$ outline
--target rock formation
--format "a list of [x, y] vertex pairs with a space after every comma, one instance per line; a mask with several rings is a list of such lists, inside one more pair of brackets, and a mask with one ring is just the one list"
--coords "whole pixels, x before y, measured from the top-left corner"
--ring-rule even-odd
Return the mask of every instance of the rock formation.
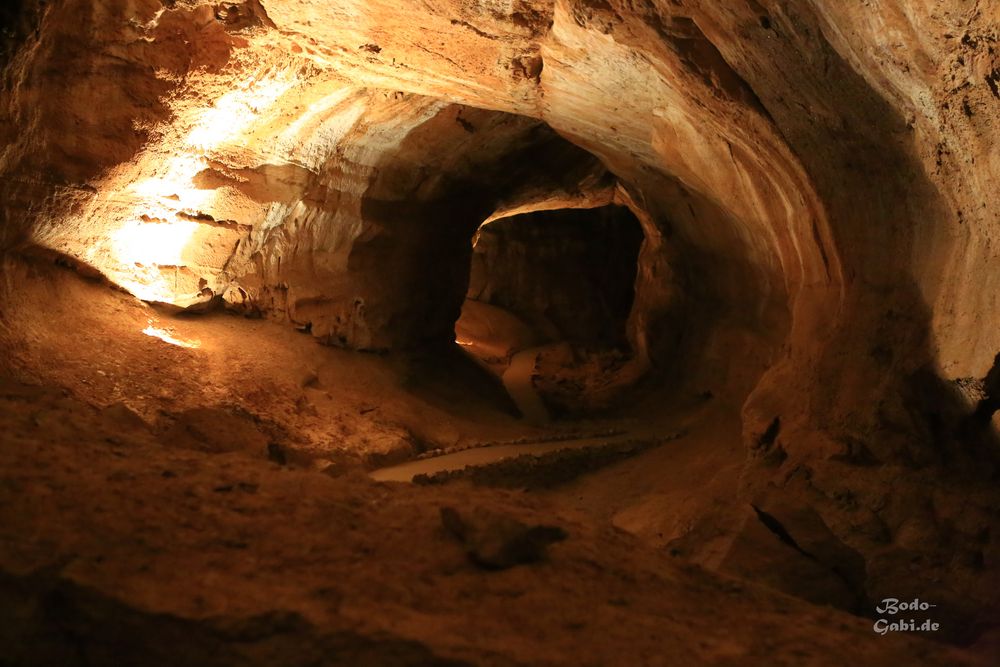
[[[560, 587], [596, 568], [614, 600], [636, 594], [599, 551], [629, 552], [609, 522], [635, 540], [637, 582], [655, 570], [655, 591], [696, 587], [713, 604], [734, 595], [736, 609], [803, 609], [825, 646], [861, 641], [873, 655], [808, 653], [809, 664], [882, 664], [893, 655], [937, 665], [994, 656], [999, 644], [1000, 448], [994, 415], [1000, 405], [1000, 208], [994, 184], [1000, 176], [1000, 5], [962, 0], [249, 0], [20, 0], [0, 14], [0, 369], [13, 387], [3, 400], [35, 415], [2, 437], [20, 465], [48, 472], [73, 439], [59, 424], [69, 418], [103, 475], [116, 475], [114, 446], [159, 460], [178, 456], [209, 478], [233, 466], [255, 479], [290, 471], [329, 503], [362, 504], [332, 521], [374, 570], [392, 567], [407, 537], [437, 535], [432, 503], [482, 502], [534, 525], [576, 522], [546, 562], [509, 570], [512, 589], [530, 598], [568, 549]], [[217, 649], [232, 664], [271, 664], [268, 651], [310, 636], [307, 653], [342, 650], [347, 664], [575, 664], [565, 642], [582, 627], [569, 610], [550, 651], [534, 636], [508, 650], [495, 641], [514, 626], [497, 616], [464, 641], [456, 621], [478, 574], [464, 570], [435, 613], [428, 590], [400, 600], [397, 575], [353, 610], [345, 588], [340, 611], [318, 610], [290, 583], [287, 608], [262, 603], [286, 584], [270, 578], [232, 612], [211, 592], [203, 610], [143, 591], [138, 573], [118, 592], [110, 569], [50, 570], [25, 524], [3, 537], [2, 593], [21, 613], [24, 665], [77, 658], [34, 652], [63, 609], [75, 634], [111, 622], [150, 633], [168, 613], [170, 633], [193, 636], [190, 660]], [[455, 483], [442, 489], [376, 486], [357, 470], [409, 460], [424, 451], [545, 437], [581, 419], [639, 431], [690, 419], [692, 446], [663, 445], [540, 494], [545, 502]], [[933, 600], [945, 627], [929, 643], [832, 630], [825, 615], [872, 617], [877, 600], [906, 597]], [[521, 424], [500, 380], [514, 354], [538, 350], [529, 380], [561, 423]], [[407, 574], [444, 587], [460, 561], [437, 538], [415, 549]], [[267, 551], [253, 535], [235, 538], [293, 580], [301, 558], [308, 586], [337, 572], [300, 553]], [[723, 664], [727, 653], [668, 623], [673, 664]], [[185, 512], [146, 516], [137, 488], [108, 495], [136, 525], [155, 520], [188, 531]], [[48, 480], [55, 493], [32, 518], [52, 521], [75, 494], [106, 493], [104, 485]], [[660, 664], [649, 646], [612, 632], [594, 660], [639, 647], [627, 664]], [[598, 618], [641, 627], [662, 612], [644, 598]], [[77, 508], [76, 518], [112, 532], [115, 563], [144, 558], [96, 512]], [[266, 614], [252, 629], [199, 622], [201, 612]], [[774, 664], [790, 664], [809, 632], [779, 631]], [[39, 493], [12, 468], [0, 481], [3, 497]], [[760, 650], [739, 633], [732, 664], [761, 664]], [[259, 480], [261, 502], [314, 502]], [[105, 664], [116, 639], [95, 634], [92, 663]], [[713, 612], [678, 592], [701, 630]], [[589, 583], [566, 604], [594, 605], [600, 583]], [[300, 508], [290, 526], [316, 531], [319, 519]], [[71, 531], [58, 530], [55, 553], [72, 553]], [[151, 493], [170, 504], [172, 487], [160, 477]], [[138, 336], [148, 324], [170, 355]], [[280, 637], [269, 644], [239, 645], [245, 635]], [[557, 600], [548, 588], [524, 610]], [[108, 443], [109, 422], [130, 425]], [[499, 577], [483, 595], [503, 595]], [[389, 610], [392, 622], [364, 619]]]

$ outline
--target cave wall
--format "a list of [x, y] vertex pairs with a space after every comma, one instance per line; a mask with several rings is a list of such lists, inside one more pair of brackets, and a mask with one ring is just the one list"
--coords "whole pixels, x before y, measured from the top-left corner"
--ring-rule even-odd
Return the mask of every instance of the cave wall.
[[[892, 3], [655, 1], [379, 2], [280, 0], [228, 4], [61, 0], [48, 4], [4, 69], [3, 129], [4, 247], [36, 243], [92, 266], [141, 297], [190, 307], [220, 295], [237, 308], [287, 319], [328, 341], [368, 350], [448, 337], [465, 286], [461, 270], [475, 226], [536, 182], [536, 189], [573, 190], [606, 168], [617, 182], [614, 197], [634, 210], [645, 228], [631, 329], [640, 353], [655, 367], [695, 388], [748, 399], [744, 412], [747, 442], [756, 442], [778, 416], [790, 448], [813, 457], [817, 444], [786, 436], [801, 427], [878, 440], [879, 456], [929, 462], [943, 455], [898, 435], [929, 430], [921, 401], [960, 401], [948, 383], [985, 378], [998, 347], [994, 316], [996, 206], [989, 186], [996, 173], [996, 10], [959, 2]], [[127, 247], [133, 235], [180, 228], [190, 241], [171, 255], [160, 247], [136, 267]]]
[[[595, 161], [532, 119], [470, 108], [395, 93], [375, 104], [367, 103], [355, 125], [336, 143], [336, 156], [305, 176], [306, 187], [291, 190], [283, 207], [270, 206], [264, 224], [254, 230], [226, 271], [231, 280], [227, 298], [233, 306], [272, 315], [283, 315], [325, 341], [358, 349], [386, 349], [435, 340], [451, 340], [467, 279], [472, 235], [507, 190], [523, 182], [537, 180], [541, 164], [558, 163], [560, 171], [599, 168]], [[515, 167], [529, 154], [541, 151], [548, 157], [544, 161], [528, 160], [529, 168]]]
[[[197, 0], [58, 0], [34, 4], [36, 21], [5, 36], [0, 113], [0, 249], [45, 248], [148, 300], [195, 308], [222, 298], [232, 309], [287, 321], [332, 344], [379, 350], [450, 341], [467, 287], [472, 235], [484, 220], [547, 209], [627, 205], [644, 230], [627, 333], [639, 360], [672, 386], [740, 404], [747, 455], [741, 500], [780, 488], [866, 558], [870, 590], [892, 593], [919, 544], [943, 561], [953, 546], [969, 556], [939, 593], [960, 600], [985, 595], [976, 578], [987, 509], [961, 494], [961, 486], [996, 475], [998, 450], [991, 419], [1000, 331], [997, 327], [997, 121], [1000, 102], [999, 8], [964, 0], [853, 3], [830, 0], [520, 0], [502, 3], [455, 0], [269, 0], [217, 5]], [[919, 585], [934, 586], [933, 567]]]

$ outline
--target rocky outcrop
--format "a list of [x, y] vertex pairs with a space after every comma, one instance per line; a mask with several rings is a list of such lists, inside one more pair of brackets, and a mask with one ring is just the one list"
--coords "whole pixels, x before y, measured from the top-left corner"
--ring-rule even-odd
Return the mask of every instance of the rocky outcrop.
[[[639, 368], [675, 389], [740, 403], [747, 460], [739, 491], [742, 509], [775, 491], [865, 561], [868, 593], [902, 582], [917, 542], [929, 564], [918, 579], [930, 588], [959, 552], [943, 594], [986, 606], [981, 570], [993, 564], [997, 545], [992, 500], [1000, 453], [992, 423], [998, 311], [997, 122], [1000, 109], [999, 9], [986, 4], [917, 0], [904, 3], [854, 3], [831, 0], [517, 0], [503, 4], [454, 0], [257, 0], [219, 5], [198, 0], [54, 0], [8, 38], [0, 104], [0, 248], [40, 247], [100, 274], [142, 299], [190, 309], [221, 301], [236, 311], [284, 320], [331, 344], [368, 351], [450, 343], [468, 289], [473, 237], [483, 221], [588, 201], [627, 206], [643, 229], [626, 332]], [[745, 538], [758, 546], [767, 536], [748, 514]]]
[[[582, 650], [594, 664], [641, 663], [663, 655], [693, 666], [727, 661], [755, 665], [783, 650], [795, 650], [794, 664], [819, 667], [849, 664], [878, 667], [892, 661], [933, 666], [978, 665], [955, 649], [915, 637], [874, 635], [868, 621], [673, 562], [628, 535], [579, 520], [579, 516], [524, 494], [481, 489], [473, 506], [462, 488], [409, 486], [394, 489], [351, 475], [336, 477], [300, 469], [278, 469], [263, 457], [206, 454], [159, 445], [148, 428], [122, 428], [121, 415], [104, 414], [56, 390], [1, 381], [0, 420], [4, 427], [0, 514], [0, 634], [5, 661], [18, 665], [205, 664], [230, 666], [367, 665], [580, 665]], [[457, 508], [459, 534], [444, 529], [440, 508]]]
[[268, 612], [245, 618], [219, 617], [203, 621], [133, 608], [101, 592], [59, 576], [59, 572], [43, 571], [20, 576], [0, 571], [0, 598], [3, 602], [4, 627], [0, 637], [9, 648], [6, 659], [25, 666], [128, 663], [164, 667], [179, 664], [256, 665], [283, 665], [320, 664], [326, 666], [368, 664], [450, 667], [461, 667], [472, 663], [441, 658], [421, 644], [384, 633], [366, 634], [348, 630], [324, 633], [295, 612]]

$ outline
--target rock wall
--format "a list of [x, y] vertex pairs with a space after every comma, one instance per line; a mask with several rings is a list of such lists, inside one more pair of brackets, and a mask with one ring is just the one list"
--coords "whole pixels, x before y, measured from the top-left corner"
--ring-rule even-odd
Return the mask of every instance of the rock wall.
[[[900, 572], [908, 529], [982, 554], [983, 504], [971, 509], [954, 492], [958, 485], [989, 484], [998, 470], [991, 377], [1000, 343], [997, 321], [997, 122], [1000, 99], [999, 8], [958, 0], [853, 3], [836, 0], [517, 0], [503, 3], [460, 0], [270, 0], [216, 5], [196, 0], [56, 0], [47, 4], [4, 66], [0, 156], [4, 249], [42, 246], [98, 271], [141, 298], [189, 307], [221, 297], [234, 308], [286, 319], [326, 341], [363, 350], [450, 341], [466, 287], [472, 234], [490, 216], [547, 201], [605, 197], [632, 209], [645, 231], [629, 327], [639, 358], [678, 387], [741, 402], [748, 459], [743, 495], [750, 499], [775, 486], [809, 500], [832, 531], [868, 557], [899, 536], [880, 568]], [[935, 485], [918, 530], [905, 512], [911, 495], [883, 491], [903, 478], [911, 491]], [[974, 591], [974, 556], [955, 591]]]
[[[37, 31], [6, 70], [11, 89], [5, 125], [21, 137], [4, 153], [4, 174], [36, 180], [17, 195], [33, 203], [6, 216], [33, 241], [91, 265], [142, 298], [191, 307], [221, 295], [234, 306], [287, 318], [332, 342], [374, 350], [447, 335], [458, 305], [444, 295], [463, 283], [459, 270], [440, 272], [442, 285], [418, 264], [446, 257], [461, 265], [471, 228], [524, 192], [578, 190], [605, 168], [621, 183], [617, 199], [637, 211], [646, 231], [633, 325], [642, 355], [685, 378], [706, 367], [700, 382], [721, 390], [731, 384], [722, 350], [736, 336], [758, 349], [750, 369], [733, 374], [748, 391], [789, 327], [789, 301], [804, 283], [830, 281], [822, 261], [825, 221], [803, 171], [756, 98], [731, 70], [692, 19], [650, 7], [645, 11], [616, 12], [609, 6], [517, 3], [503, 10], [488, 6], [280, 2], [231, 5], [224, 11], [195, 2], [87, 7], [69, 1], [48, 7]], [[68, 77], [84, 94], [58, 88], [52, 74], [72, 59], [59, 35], [72, 31], [76, 65], [120, 97], [111, 105], [94, 104], [101, 91], [84, 77]], [[62, 111], [97, 114], [84, 141], [66, 139], [64, 117], [23, 121], [40, 97]], [[680, 368], [675, 361], [699, 356], [683, 349], [686, 337], [701, 342], [709, 331], [725, 331], [714, 345], [716, 367], [699, 361]], [[411, 261], [391, 285], [371, 267]], [[98, 69], [126, 61], [132, 76]], [[92, 134], [115, 146], [87, 149]], [[788, 227], [800, 218], [818, 218], [805, 229]], [[431, 230], [442, 217], [453, 221], [452, 228]]]

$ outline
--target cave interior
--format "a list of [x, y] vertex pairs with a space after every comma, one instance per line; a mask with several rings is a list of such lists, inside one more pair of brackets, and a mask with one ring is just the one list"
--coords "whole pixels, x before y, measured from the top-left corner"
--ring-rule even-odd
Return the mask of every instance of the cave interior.
[[994, 182], [1000, 177], [1000, 8], [958, 0], [858, 3], [829, 0], [238, 0], [16, 0], [0, 11], [0, 667], [94, 665], [924, 665], [992, 667], [1000, 657], [1000, 206]]

